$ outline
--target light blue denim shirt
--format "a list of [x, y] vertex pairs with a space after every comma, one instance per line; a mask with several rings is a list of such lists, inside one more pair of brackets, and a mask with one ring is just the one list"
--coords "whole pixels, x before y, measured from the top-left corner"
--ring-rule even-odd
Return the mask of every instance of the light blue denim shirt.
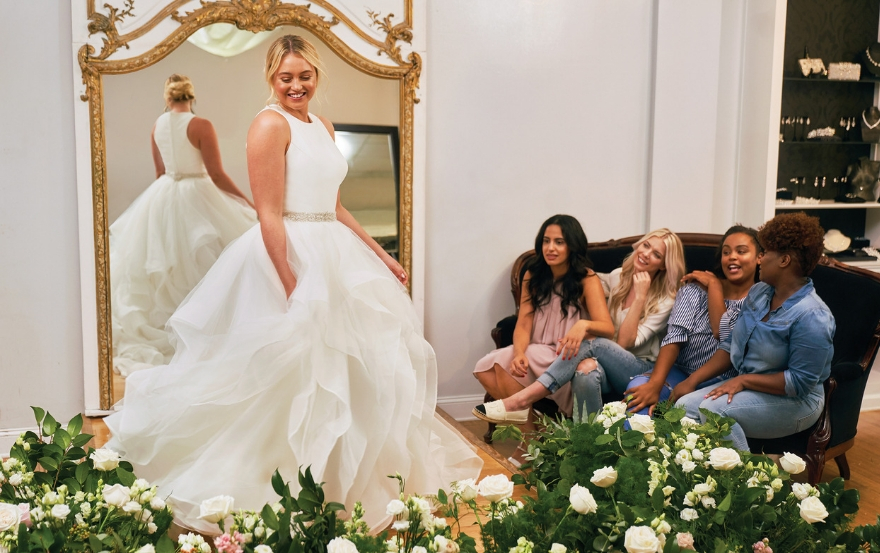
[[833, 354], [833, 338], [836, 327], [835, 320], [829, 309], [816, 293], [811, 279], [807, 279], [807, 283], [774, 311], [770, 312], [767, 321], [760, 321], [768, 312], [775, 288], [765, 283], [757, 283], [750, 290], [733, 331], [721, 344], [721, 348], [730, 353], [733, 366], [741, 374], [771, 373], [784, 372], [786, 396], [803, 397], [807, 395], [828, 378]]

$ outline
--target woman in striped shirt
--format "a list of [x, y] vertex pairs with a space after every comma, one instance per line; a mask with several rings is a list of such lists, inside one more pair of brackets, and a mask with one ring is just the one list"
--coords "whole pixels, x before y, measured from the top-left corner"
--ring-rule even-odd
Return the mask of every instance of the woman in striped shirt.
[[[737, 225], [727, 230], [717, 251], [715, 272], [695, 271], [685, 276], [683, 281], [689, 283], [679, 290], [668, 323], [667, 331], [653, 369], [632, 379], [624, 395], [631, 410], [651, 415], [656, 404], [668, 398], [673, 388], [707, 362], [716, 352], [721, 342], [732, 330], [746, 295], [757, 279], [757, 258], [761, 249], [757, 239], [757, 230]], [[711, 384], [736, 375], [735, 368], [701, 385]], [[606, 372], [615, 370], [613, 366], [604, 366]]]

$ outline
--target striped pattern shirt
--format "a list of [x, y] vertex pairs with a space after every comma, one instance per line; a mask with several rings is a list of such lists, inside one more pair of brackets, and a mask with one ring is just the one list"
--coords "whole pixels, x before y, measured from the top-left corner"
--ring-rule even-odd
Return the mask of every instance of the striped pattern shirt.
[[[718, 349], [722, 340], [729, 335], [738, 317], [745, 298], [738, 300], [725, 300], [726, 310], [720, 321], [720, 340], [714, 337], [709, 319], [707, 292], [696, 283], [690, 283], [680, 289], [669, 317], [667, 332], [662, 344], [678, 343], [681, 348], [674, 366], [687, 374], [691, 374], [708, 361]], [[731, 378], [739, 373], [731, 368], [719, 377], [723, 379]]]

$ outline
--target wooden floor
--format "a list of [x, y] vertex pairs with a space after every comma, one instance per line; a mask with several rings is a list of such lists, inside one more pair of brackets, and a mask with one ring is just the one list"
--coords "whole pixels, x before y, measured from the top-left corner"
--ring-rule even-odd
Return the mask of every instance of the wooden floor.
[[[847, 488], [854, 488], [860, 490], [860, 510], [855, 520], [856, 524], [872, 524], [877, 522], [877, 517], [880, 512], [880, 480], [875, 472], [880, 465], [880, 410], [861, 413], [858, 432], [854, 447], [846, 454], [851, 472], [851, 478], [846, 484]], [[514, 450], [517, 444], [509, 442], [496, 443], [490, 446], [483, 442], [482, 437], [486, 430], [486, 423], [480, 421], [456, 422], [440, 411], [441, 415], [461, 432], [464, 437], [474, 445], [484, 462], [484, 466], [480, 477], [497, 474], [505, 474], [510, 476], [518, 469], [507, 460]], [[84, 431], [96, 435], [92, 445], [99, 447], [105, 443], [109, 436], [106, 427], [101, 419], [87, 419]], [[838, 476], [838, 470], [834, 461], [828, 461], [823, 476], [823, 481], [829, 481]], [[471, 529], [467, 533], [477, 537], [476, 527], [471, 525], [472, 520], [463, 520], [465, 529]], [[519, 485], [515, 491], [515, 497], [522, 497], [525, 490]]]

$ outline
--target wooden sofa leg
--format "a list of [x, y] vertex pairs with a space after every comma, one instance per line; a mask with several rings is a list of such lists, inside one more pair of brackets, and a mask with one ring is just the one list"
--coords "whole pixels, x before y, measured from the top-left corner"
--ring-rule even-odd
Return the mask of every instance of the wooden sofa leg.
[[825, 460], [824, 450], [816, 453], [813, 455], [807, 455], [805, 460], [807, 465], [808, 479], [808, 483], [815, 486], [821, 479], [824, 470]]
[[848, 462], [845, 456], [845, 453], [842, 453], [834, 459], [838, 467], [840, 476], [844, 478], [844, 480], [850, 480], [850, 469], [848, 465]]

